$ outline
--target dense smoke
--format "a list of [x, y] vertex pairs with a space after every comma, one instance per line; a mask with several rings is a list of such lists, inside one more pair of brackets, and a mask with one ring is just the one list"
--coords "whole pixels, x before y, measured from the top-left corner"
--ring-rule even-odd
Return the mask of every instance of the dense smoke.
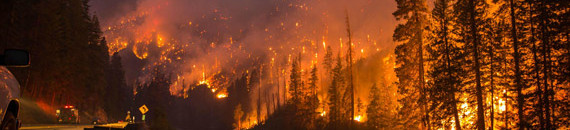
[[[148, 63], [154, 63], [163, 56], [167, 48], [158, 46], [156, 42], [163, 42], [167, 44], [178, 44], [170, 47], [182, 47], [170, 50], [183, 50], [184, 54], [177, 54], [185, 64], [179, 65], [171, 70], [191, 76], [193, 65], [200, 69], [204, 66], [204, 71], [213, 71], [210, 67], [218, 64], [217, 68], [234, 69], [235, 64], [228, 58], [233, 57], [239, 61], [244, 57], [259, 56], [271, 57], [273, 52], [277, 53], [276, 59], [282, 58], [301, 51], [304, 45], [307, 52], [319, 53], [324, 49], [322, 45], [323, 40], [337, 52], [340, 47], [340, 40], [347, 41], [345, 19], [345, 9], [350, 17], [356, 52], [364, 48], [366, 52], [371, 52], [377, 49], [385, 49], [392, 46], [391, 35], [395, 22], [390, 13], [394, 10], [393, 1], [358, 0], [354, 1], [307, 1], [255, 0], [238, 1], [230, 0], [203, 0], [195, 1], [173, 0], [146, 0], [108, 1], [92, 1], [93, 11], [100, 16], [100, 20], [112, 53], [125, 48], [131, 48], [141, 58], [144, 52], [148, 53]], [[247, 56], [236, 54], [230, 55], [232, 51], [244, 53]], [[127, 46], [118, 45], [117, 41], [127, 43]], [[199, 78], [202, 74], [198, 74], [190, 79]], [[166, 57], [176, 61], [177, 57]], [[272, 50], [268, 50], [271, 46]]]

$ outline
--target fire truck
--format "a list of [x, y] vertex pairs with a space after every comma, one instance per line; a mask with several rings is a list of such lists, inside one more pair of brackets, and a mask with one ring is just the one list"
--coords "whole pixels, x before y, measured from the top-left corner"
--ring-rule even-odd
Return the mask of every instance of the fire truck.
[[57, 121], [58, 123], [69, 124], [78, 124], [80, 120], [79, 115], [79, 110], [73, 106], [71, 105], [67, 105], [57, 110], [56, 111]]

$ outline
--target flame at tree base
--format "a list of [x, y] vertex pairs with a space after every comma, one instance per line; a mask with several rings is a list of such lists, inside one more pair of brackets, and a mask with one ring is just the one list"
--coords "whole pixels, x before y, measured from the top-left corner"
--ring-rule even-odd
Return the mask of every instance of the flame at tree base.
[[355, 117], [354, 116], [354, 121], [358, 122], [362, 122], [363, 120], [362, 121], [362, 117], [363, 116], [359, 115]]
[[222, 98], [226, 98], [228, 96], [226, 94], [222, 93], [218, 94], [217, 93], [217, 98], [222, 99]]

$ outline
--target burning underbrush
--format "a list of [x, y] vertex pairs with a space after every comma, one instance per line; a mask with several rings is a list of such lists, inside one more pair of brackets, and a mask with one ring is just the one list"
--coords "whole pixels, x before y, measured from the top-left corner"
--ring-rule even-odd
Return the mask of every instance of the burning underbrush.
[[[296, 122], [297, 126], [286, 126], [293, 128], [305, 128], [348, 127], [351, 119], [345, 116], [340, 122], [345, 125], [336, 126], [332, 125], [330, 119], [331, 101], [329, 91], [332, 79], [323, 75], [322, 82], [318, 82], [318, 88], [310, 88], [311, 71], [301, 71], [301, 79], [304, 83], [305, 89], [301, 90], [308, 95], [315, 94], [314, 107], [309, 104], [301, 106], [303, 109], [292, 107], [296, 104], [292, 102], [293, 97], [289, 81], [289, 75], [271, 75], [270, 67], [257, 66], [228, 81], [224, 85], [220, 85], [223, 72], [209, 78], [205, 77], [201, 81], [192, 83], [183, 83], [183, 87], [189, 89], [179, 92], [180, 95], [172, 95], [167, 86], [174, 83], [160, 68], [156, 68], [151, 81], [138, 87], [135, 99], [137, 106], [146, 104], [152, 112], [147, 118], [155, 120], [162, 119], [162, 121], [155, 122], [158, 126], [188, 129], [201, 128], [207, 129], [212, 128], [259, 128], [280, 127], [288, 122]], [[356, 111], [354, 121], [359, 124], [365, 122], [368, 114], [367, 107], [370, 101], [369, 96], [372, 91], [384, 92], [386, 100], [395, 102], [396, 97], [390, 95], [395, 94], [395, 88], [388, 85], [394, 79], [391, 69], [394, 62], [389, 51], [383, 51], [358, 60], [355, 64], [355, 81], [356, 90], [355, 95], [358, 101], [355, 106]], [[306, 123], [299, 123], [299, 111], [306, 111]], [[394, 112], [396, 107], [388, 102], [387, 106], [381, 106], [383, 110]], [[338, 86], [341, 94], [348, 91], [346, 86]], [[348, 111], [347, 105], [334, 107], [342, 111]], [[370, 90], [376, 83], [382, 90]], [[348, 103], [345, 96], [342, 104]], [[329, 73], [324, 70], [323, 74]], [[289, 120], [283, 122], [279, 120]], [[134, 115], [139, 117], [142, 115]]]

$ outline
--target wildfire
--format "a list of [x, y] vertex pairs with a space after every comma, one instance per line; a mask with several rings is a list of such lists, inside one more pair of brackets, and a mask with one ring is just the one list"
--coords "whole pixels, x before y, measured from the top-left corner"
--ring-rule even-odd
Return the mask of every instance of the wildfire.
[[157, 40], [156, 44], [157, 42], [157, 47], [161, 47], [164, 46], [164, 42], [162, 37], [161, 36], [157, 36]]
[[362, 117], [363, 116], [359, 115], [355, 117], [354, 116], [354, 120], [358, 122], [362, 122]]
[[210, 87], [210, 84], [208, 80], [202, 80], [198, 82], [200, 83], [198, 84], [203, 85], [208, 85], [206, 86]]
[[218, 93], [220, 94], [217, 94], [217, 98], [220, 99], [228, 97], [227, 96], [227, 94], [222, 93]]
[[148, 56], [148, 52], [147, 52], [143, 49], [145, 48], [139, 49], [139, 47], [135, 46], [133, 46], [133, 50], [132, 50], [136, 57], [140, 59], [146, 59]]
[[[202, 75], [202, 80], [199, 81], [200, 86], [201, 85], [206, 85], [209, 89], [211, 86], [209, 85], [211, 85], [210, 81], [207, 79], [206, 78], [205, 72], [203, 70]], [[215, 89], [212, 89], [212, 92], [215, 92]]]
[[506, 109], [505, 101], [503, 99], [499, 99], [498, 103], [499, 101], [499, 108], [500, 112], [504, 112]]
[[[257, 48], [258, 43], [247, 43], [241, 41], [264, 41], [260, 40], [245, 39], [251, 37], [233, 39], [232, 37], [241, 37], [243, 28], [235, 28], [230, 25], [219, 25], [226, 26], [223, 30], [208, 27], [217, 25], [217, 21], [208, 25], [212, 17], [203, 16], [189, 19], [181, 18], [185, 21], [174, 21], [178, 30], [164, 29], [163, 24], [146, 24], [145, 20], [152, 23], [156, 19], [164, 23], [169, 23], [170, 19], [161, 19], [154, 9], [152, 10], [145, 10], [134, 16], [126, 16], [120, 24], [109, 26], [105, 32], [106, 36], [112, 41], [110, 45], [110, 52], [116, 52], [131, 46], [134, 54], [140, 59], [147, 59], [148, 66], [169, 65], [175, 72], [182, 71], [179, 75], [184, 76], [194, 84], [198, 81], [198, 85], [205, 85], [217, 99], [228, 98], [227, 87], [226, 83], [231, 82], [224, 79], [234, 79], [244, 72], [249, 75], [248, 68], [237, 68], [243, 65], [250, 66], [248, 62], [257, 58], [257, 61], [265, 62], [264, 57], [259, 58], [259, 53], [253, 52], [251, 47]], [[376, 46], [376, 42], [370, 39], [378, 34], [359, 35], [353, 36], [351, 41], [358, 44], [344, 43], [349, 40], [343, 41], [344, 35], [336, 37], [336, 31], [344, 34], [344, 30], [338, 31], [331, 29], [329, 34], [328, 25], [312, 27], [302, 19], [298, 21], [285, 19], [280, 24], [280, 28], [267, 27], [261, 28], [267, 35], [252, 38], [264, 38], [268, 44], [259, 44], [264, 53], [272, 54], [267, 59], [272, 68], [262, 71], [276, 71], [262, 74], [265, 82], [272, 82], [282, 83], [284, 88], [290, 87], [284, 83], [289, 72], [287, 66], [297, 58], [297, 53], [301, 53], [302, 61], [302, 66], [299, 71], [304, 72], [311, 72], [310, 68], [317, 67], [319, 72], [325, 72], [318, 63], [328, 56], [323, 52], [330, 51], [335, 55], [344, 56], [346, 46], [354, 46], [354, 52], [358, 55], [359, 50], [363, 58], [376, 53], [372, 50], [381, 51]], [[263, 123], [263, 119], [249, 119], [257, 116], [248, 115], [248, 119], [240, 123], [242, 128], [250, 128], [259, 122]], [[214, 21], [231, 19], [231, 15], [226, 18], [224, 10], [214, 9]], [[362, 122], [369, 119], [363, 112], [353, 118], [357, 122]], [[276, 34], [289, 32], [298, 37], [284, 38]], [[193, 48], [203, 48], [203, 52], [193, 54]], [[327, 116], [327, 112], [323, 109], [318, 114], [322, 117]], [[327, 75], [320, 74], [322, 80], [324, 84]], [[229, 70], [229, 74], [218, 72], [224, 69]], [[184, 84], [183, 79], [175, 84]], [[306, 4], [298, 6], [302, 8], [307, 8]], [[225, 30], [239, 30], [239, 33], [230, 31]], [[184, 92], [190, 88], [181, 88]], [[251, 28], [256, 28], [252, 24]], [[369, 40], [361, 40], [365, 38]]]
[[241, 124], [241, 128], [244, 129], [249, 129], [253, 127], [257, 124], [257, 121], [251, 117], [251, 119], [246, 121], [242, 121]]

